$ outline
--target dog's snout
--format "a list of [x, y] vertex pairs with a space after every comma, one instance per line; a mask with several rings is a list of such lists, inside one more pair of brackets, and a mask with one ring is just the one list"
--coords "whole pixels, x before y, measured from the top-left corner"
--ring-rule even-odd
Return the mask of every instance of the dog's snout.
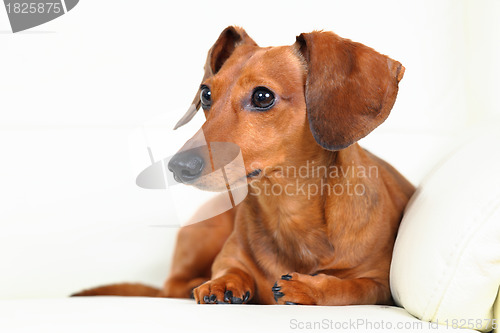
[[186, 183], [191, 182], [199, 178], [202, 173], [205, 163], [203, 158], [197, 154], [188, 150], [187, 152], [182, 152], [177, 154], [172, 157], [168, 164], [168, 168], [174, 175], [175, 180], [179, 182]]

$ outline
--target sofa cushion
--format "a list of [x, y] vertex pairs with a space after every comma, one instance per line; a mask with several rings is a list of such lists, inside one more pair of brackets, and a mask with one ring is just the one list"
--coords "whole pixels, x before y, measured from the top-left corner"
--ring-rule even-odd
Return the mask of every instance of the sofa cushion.
[[[398, 331], [423, 333], [428, 332], [436, 332], [437, 327], [432, 324], [420, 321], [407, 313], [404, 309], [385, 306], [343, 306], [339, 307], [319, 306], [243, 305], [198, 305], [192, 300], [132, 297], [84, 297], [80, 298], [21, 300], [0, 301], [0, 332], [15, 332], [19, 333], [30, 332], [80, 332], [84, 333], [115, 332], [125, 333], [132, 332], [217, 332], [313, 332], [317, 331], [334, 332], [371, 332]], [[441, 327], [442, 331], [450, 332], [454, 330]], [[460, 330], [461, 333], [472, 332], [467, 330]]]
[[391, 289], [396, 302], [421, 320], [443, 323], [450, 323], [485, 331], [492, 330], [493, 307], [500, 284], [500, 182], [498, 145], [500, 144], [500, 134], [484, 133], [471, 140], [469, 135], [456, 151], [433, 170], [429, 176], [424, 180], [408, 206], [397, 237], [391, 269]]
[[493, 332], [496, 333], [500, 333], [500, 289], [499, 287], [499, 291], [495, 302], [493, 311], [494, 325], [492, 325], [492, 328], [494, 328]]

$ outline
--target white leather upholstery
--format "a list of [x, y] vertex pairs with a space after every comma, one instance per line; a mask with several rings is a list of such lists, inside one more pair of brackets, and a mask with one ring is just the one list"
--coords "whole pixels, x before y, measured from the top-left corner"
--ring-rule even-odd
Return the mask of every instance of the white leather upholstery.
[[479, 321], [483, 320], [482, 331], [490, 331], [493, 317], [493, 306], [500, 284], [500, 156], [497, 149], [500, 144], [500, 135], [495, 133], [485, 134], [465, 142], [462, 147], [440, 165], [423, 181], [408, 207], [402, 222], [396, 242], [391, 270], [391, 285], [393, 294], [397, 303], [422, 320], [429, 321], [464, 320], [468, 323], [473, 322], [476, 329]]
[[493, 318], [497, 320], [497, 324], [495, 328], [494, 326], [494, 332], [496, 333], [500, 332], [500, 325], [498, 322], [500, 319], [500, 289], [499, 287], [499, 292], [495, 303], [494, 308]]
[[[91, 297], [85, 298], [37, 300], [24, 300], [0, 301], [0, 331], [12, 333], [29, 333], [36, 332], [65, 333], [112, 332], [127, 333], [146, 332], [150, 333], [181, 332], [252, 332], [315, 332], [319, 331], [332, 332], [409, 332], [447, 332], [454, 331], [451, 327], [439, 326], [417, 320], [401, 308], [382, 306], [352, 306], [340, 307], [233, 305], [198, 305], [191, 300], [169, 299], [109, 297]], [[473, 332], [468, 330], [458, 330], [462, 333]]]

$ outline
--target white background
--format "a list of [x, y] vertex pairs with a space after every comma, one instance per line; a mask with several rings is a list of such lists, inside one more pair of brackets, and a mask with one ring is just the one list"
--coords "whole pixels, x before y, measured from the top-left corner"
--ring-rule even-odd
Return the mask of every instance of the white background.
[[[363, 43], [401, 62], [406, 68], [398, 99], [389, 119], [363, 142], [372, 151], [389, 160], [416, 185], [439, 159], [443, 149], [452, 143], [453, 135], [478, 123], [499, 117], [500, 31], [497, 21], [500, 16], [500, 0], [385, 1], [163, 1], [83, 0], [71, 11], [55, 21], [12, 35], [5, 10], [0, 12], [0, 298], [63, 296], [93, 284], [123, 281], [142, 281], [159, 285], [167, 274], [176, 228], [157, 228], [150, 225], [177, 223], [167, 192], [141, 190], [133, 183], [137, 172], [149, 162], [145, 150], [134, 134], [138, 127], [161, 117], [169, 129], [188, 107], [200, 82], [206, 52], [226, 26], [233, 24], [244, 27], [250, 36], [262, 46], [292, 44], [298, 34], [316, 29], [332, 30], [340, 35]], [[150, 144], [159, 158], [175, 151], [202, 124], [203, 118], [199, 113], [194, 122], [174, 134], [169, 130]]]

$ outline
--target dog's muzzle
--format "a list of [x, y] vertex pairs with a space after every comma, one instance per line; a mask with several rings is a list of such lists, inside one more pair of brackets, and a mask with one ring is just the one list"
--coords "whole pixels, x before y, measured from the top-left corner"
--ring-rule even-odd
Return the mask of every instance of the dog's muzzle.
[[178, 153], [172, 157], [168, 164], [168, 168], [173, 174], [176, 181], [184, 183], [191, 183], [200, 177], [202, 173], [205, 163], [204, 159], [193, 151], [191, 150], [187, 151]]

